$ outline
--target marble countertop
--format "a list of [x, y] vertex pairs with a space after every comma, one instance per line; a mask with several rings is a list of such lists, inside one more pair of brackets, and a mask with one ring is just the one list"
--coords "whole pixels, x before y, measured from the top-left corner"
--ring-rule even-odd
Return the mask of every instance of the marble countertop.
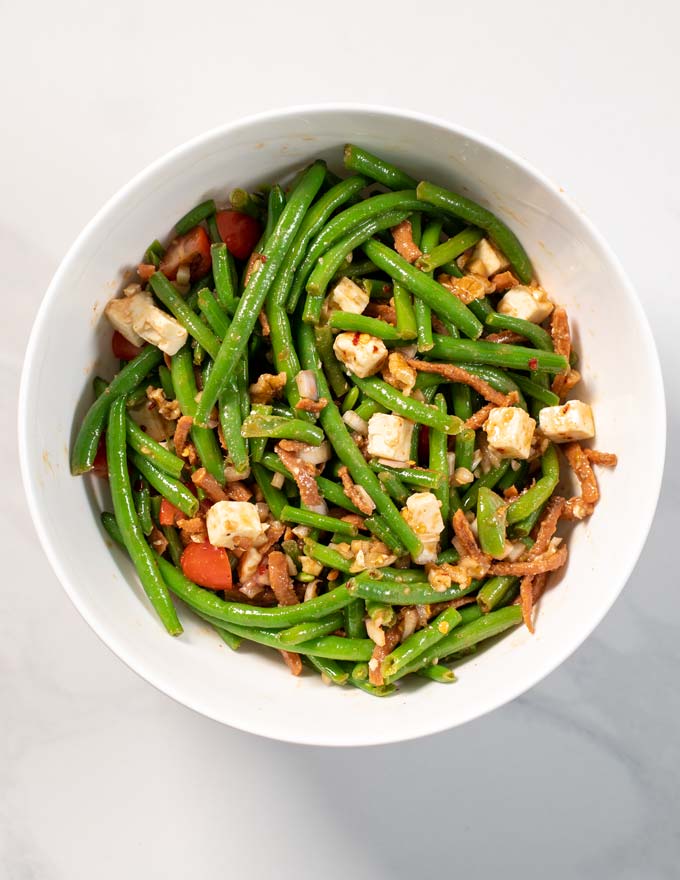
[[209, 0], [190, 11], [177, 1], [92, 5], [68, 1], [15, 7], [4, 15], [0, 246], [4, 293], [0, 353], [1, 459], [7, 467], [0, 608], [0, 877], [10, 880], [61, 880], [211, 876], [300, 878], [321, 870], [328, 880], [467, 874], [483, 880], [498, 876], [633, 880], [679, 876], [680, 705], [677, 574], [669, 557], [680, 530], [680, 452], [672, 441], [656, 522], [636, 570], [619, 601], [591, 638], [562, 667], [525, 696], [479, 721], [427, 739], [383, 748], [328, 750], [279, 744], [230, 730], [196, 715], [146, 685], [103, 646], [70, 605], [37, 544], [20, 483], [13, 425], [21, 362], [32, 319], [51, 276], [72, 240], [106, 198], [151, 160], [196, 133], [235, 117], [284, 104], [357, 99], [440, 114], [503, 142], [560, 183], [606, 235], [636, 285], [657, 339], [666, 381], [671, 439], [678, 428], [680, 381], [676, 263], [680, 233], [680, 129], [677, 118], [679, 6], [668, 0], [629, 5], [622, 20], [611, 3], [490, 2], [465, 6], [432, 0], [417, 19], [406, 4], [344, 2], [341, 20], [328, 24], [318, 3], [256, 4], [240, 9]]

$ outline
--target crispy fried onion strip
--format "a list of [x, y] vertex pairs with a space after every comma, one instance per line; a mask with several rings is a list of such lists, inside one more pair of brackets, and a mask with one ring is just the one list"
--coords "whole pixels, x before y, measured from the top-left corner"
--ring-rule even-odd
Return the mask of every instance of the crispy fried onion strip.
[[496, 390], [484, 380], [455, 365], [422, 361], [415, 359], [407, 359], [408, 365], [419, 371], [437, 374], [451, 381], [466, 384], [483, 396], [486, 400], [498, 406], [505, 406], [508, 395]]
[[567, 559], [567, 547], [563, 543], [557, 550], [550, 550], [531, 560], [512, 562], [499, 561], [492, 564], [490, 570], [490, 575], [506, 575], [519, 576], [536, 575], [556, 570], [563, 566]]
[[282, 462], [291, 473], [299, 489], [302, 503], [309, 507], [318, 507], [324, 504], [316, 482], [317, 471], [314, 465], [303, 461], [296, 455], [305, 445], [294, 441], [281, 440], [275, 447], [275, 451]]
[[563, 515], [568, 519], [582, 519], [592, 514], [594, 508], [600, 497], [597, 481], [588, 457], [586, 453], [578, 442], [563, 444], [562, 449], [569, 464], [580, 484], [581, 495], [570, 498], [566, 503]]
[[279, 652], [292, 674], [296, 676], [300, 675], [302, 671], [302, 661], [300, 655], [289, 651], [280, 649]]
[[273, 551], [268, 554], [267, 560], [270, 585], [280, 606], [287, 606], [299, 604], [299, 601], [295, 592], [290, 575], [288, 571], [288, 566], [285, 554], [280, 551]]
[[533, 560], [541, 556], [549, 550], [551, 541], [555, 533], [559, 520], [562, 515], [566, 501], [562, 496], [552, 496], [542, 515], [535, 541], [526, 557], [527, 560]]
[[[557, 354], [563, 355], [568, 361], [571, 351], [571, 339], [567, 312], [563, 307], [557, 306], [553, 312], [551, 323], [551, 334], [553, 342], [554, 350]], [[552, 385], [552, 392], [561, 397], [565, 392], [565, 386], [570, 370], [569, 366], [567, 370], [560, 372], [554, 379]]]
[[369, 682], [375, 686], [380, 686], [384, 684], [384, 680], [381, 667], [384, 660], [400, 642], [403, 621], [400, 621], [385, 632], [384, 644], [380, 645], [376, 644], [373, 650], [372, 656], [369, 662]]
[[215, 478], [202, 467], [194, 472], [191, 476], [192, 482], [197, 486], [202, 489], [211, 500], [216, 502], [221, 501], [228, 500], [228, 496], [222, 487]]
[[602, 452], [597, 450], [586, 448], [584, 452], [589, 461], [594, 464], [606, 467], [615, 467], [619, 461], [615, 454]]
[[349, 500], [365, 515], [371, 515], [375, 509], [375, 504], [366, 490], [362, 487], [354, 483], [346, 466], [342, 465], [337, 472], [342, 482], [344, 493]]
[[405, 220], [390, 229], [393, 236], [395, 249], [407, 262], [412, 263], [422, 255], [422, 251], [416, 244], [413, 238], [412, 225], [410, 220]]

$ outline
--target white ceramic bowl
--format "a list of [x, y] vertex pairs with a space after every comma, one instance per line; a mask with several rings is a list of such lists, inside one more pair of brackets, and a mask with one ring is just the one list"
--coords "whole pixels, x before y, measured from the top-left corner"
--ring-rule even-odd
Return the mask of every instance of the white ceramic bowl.
[[[101, 210], [75, 242], [52, 281], [33, 328], [22, 380], [19, 423], [22, 470], [31, 511], [45, 551], [73, 603], [103, 641], [128, 665], [156, 687], [195, 710], [234, 727], [282, 740], [323, 745], [381, 744], [433, 733], [471, 720], [517, 696], [558, 666], [593, 630], [621, 591], [642, 549], [656, 505], [664, 458], [665, 416], [661, 376], [652, 336], [637, 298], [612, 252], [586, 219], [553, 184], [504, 149], [454, 125], [412, 113], [362, 106], [294, 108], [265, 114], [214, 130], [175, 150], [136, 177]], [[104, 303], [121, 285], [151, 239], [168, 235], [175, 219], [208, 195], [223, 201], [232, 187], [271, 182], [319, 156], [339, 167], [345, 141], [353, 141], [405, 167], [417, 177], [431, 179], [486, 204], [515, 229], [529, 252], [542, 283], [568, 309], [581, 358], [582, 393], [595, 407], [598, 448], [619, 454], [617, 471], [597, 471], [603, 496], [593, 518], [573, 531], [567, 572], [541, 602], [536, 636], [521, 628], [463, 665], [456, 686], [408, 686], [390, 699], [375, 700], [352, 688], [325, 687], [315, 675], [293, 679], [283, 664], [267, 650], [248, 646], [233, 654], [207, 626], [182, 609], [185, 634], [180, 640], [167, 637], [151, 609], [126, 558], [108, 545], [99, 523], [103, 486], [94, 479], [69, 476], [68, 453], [76, 426], [90, 397], [93, 372], [113, 369], [109, 352], [110, 329], [101, 314]]]

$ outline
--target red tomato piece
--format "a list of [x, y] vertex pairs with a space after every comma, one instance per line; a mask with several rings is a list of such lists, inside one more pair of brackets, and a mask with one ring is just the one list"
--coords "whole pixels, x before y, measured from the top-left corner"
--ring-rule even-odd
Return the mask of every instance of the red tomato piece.
[[160, 263], [160, 269], [169, 280], [174, 280], [180, 267], [186, 265], [190, 266], [192, 281], [207, 275], [211, 267], [210, 240], [203, 227], [197, 226], [185, 234], [173, 240]]
[[260, 223], [254, 218], [241, 212], [230, 210], [217, 212], [216, 219], [218, 230], [222, 239], [226, 244], [229, 251], [237, 258], [243, 260], [247, 259], [253, 251], [260, 237], [262, 231]]
[[228, 555], [223, 548], [216, 547], [208, 542], [188, 544], [182, 554], [180, 562], [184, 575], [195, 583], [206, 588], [216, 590], [229, 590], [232, 585], [232, 575]]
[[134, 359], [141, 352], [141, 348], [134, 345], [128, 340], [118, 331], [114, 331], [112, 338], [112, 350], [115, 357], [121, 360], [129, 361]]
[[105, 438], [103, 435], [99, 442], [93, 465], [92, 472], [97, 476], [108, 480], [108, 467], [105, 442]]
[[152, 264], [140, 263], [137, 268], [137, 272], [140, 278], [145, 281], [149, 279], [156, 271], [156, 267]]
[[184, 518], [184, 514], [178, 508], [165, 498], [163, 498], [161, 504], [159, 514], [159, 521], [162, 526], [172, 526], [180, 519]]

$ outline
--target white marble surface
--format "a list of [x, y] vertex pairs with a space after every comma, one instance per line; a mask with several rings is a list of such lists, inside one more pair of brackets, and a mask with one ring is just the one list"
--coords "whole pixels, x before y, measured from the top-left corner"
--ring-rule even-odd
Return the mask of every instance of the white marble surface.
[[[0, 593], [0, 877], [12, 880], [58, 880], [206, 876], [300, 878], [321, 870], [326, 878], [469, 876], [600, 880], [677, 877], [680, 869], [678, 724], [680, 712], [677, 572], [669, 557], [679, 532], [680, 457], [676, 440], [680, 378], [677, 260], [680, 219], [677, 35], [680, 9], [672, 0], [623, 5], [610, 2], [456, 4], [435, 0], [423, 6], [345, 1], [341, 19], [325, 22], [321, 3], [251, 4], [242, 9], [223, 1], [94, 4], [43, 2], [3, 8], [0, 237], [4, 314], [0, 329], [1, 459], [6, 468], [2, 539], [4, 571]], [[448, 117], [506, 143], [564, 186], [607, 236], [637, 286], [661, 350], [669, 408], [669, 447], [665, 485], [652, 535], [622, 598], [586, 645], [540, 686], [504, 709], [455, 731], [404, 745], [352, 751], [303, 748], [269, 742], [209, 723], [148, 687], [102, 646], [70, 605], [37, 545], [20, 486], [13, 426], [21, 361], [30, 325], [45, 288], [67, 246], [104, 200], [149, 161], [195, 133], [237, 116], [290, 103], [356, 99], [410, 107]]]

